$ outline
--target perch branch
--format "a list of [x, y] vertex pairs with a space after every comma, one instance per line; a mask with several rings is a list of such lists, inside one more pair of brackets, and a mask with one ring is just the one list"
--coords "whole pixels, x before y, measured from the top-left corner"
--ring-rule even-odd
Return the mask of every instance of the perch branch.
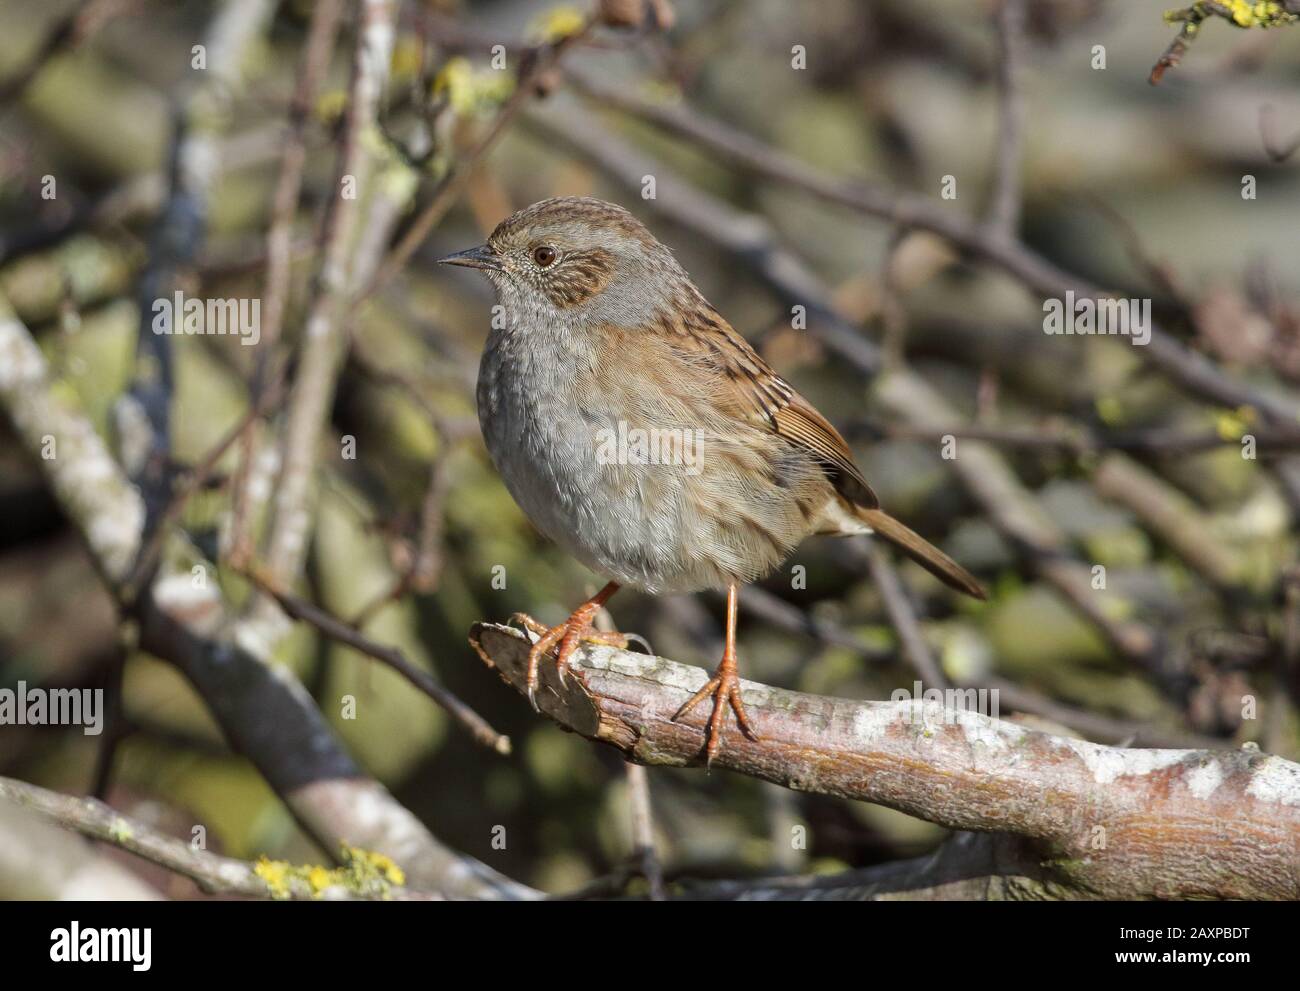
[[[761, 739], [754, 742], [733, 729], [713, 765], [799, 790], [882, 804], [954, 829], [1014, 834], [1027, 839], [1048, 884], [1071, 893], [1110, 898], [1187, 897], [1295, 899], [1300, 896], [1300, 765], [1250, 749], [1231, 751], [1121, 749], [1050, 735], [967, 711], [946, 710], [933, 702], [856, 702], [797, 693], [746, 682], [745, 703]], [[706, 671], [654, 656], [586, 645], [573, 660], [573, 676], [562, 686], [553, 665], [543, 665], [541, 710], [571, 731], [615, 747], [628, 759], [646, 764], [680, 766], [700, 764], [706, 711], [674, 723], [672, 713], [709, 678]], [[522, 694], [530, 639], [514, 628], [477, 623], [469, 638], [481, 657]]]

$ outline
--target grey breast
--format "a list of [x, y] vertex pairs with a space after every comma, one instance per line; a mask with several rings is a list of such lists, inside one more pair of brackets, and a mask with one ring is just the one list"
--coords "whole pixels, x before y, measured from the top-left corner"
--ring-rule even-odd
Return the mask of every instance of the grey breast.
[[[648, 592], [690, 591], [725, 585], [730, 577], [712, 561], [688, 490], [700, 468], [691, 464], [690, 435], [656, 435], [653, 441], [635, 432], [657, 426], [670, 431], [672, 424], [646, 424], [636, 411], [614, 408], [607, 400], [574, 387], [581, 368], [592, 359], [579, 340], [556, 341], [547, 327], [530, 327], [528, 331], [493, 331], [482, 358], [477, 389], [478, 413], [487, 448], [509, 491], [534, 526], [599, 575]], [[562, 360], [539, 360], [543, 348], [562, 348]]]

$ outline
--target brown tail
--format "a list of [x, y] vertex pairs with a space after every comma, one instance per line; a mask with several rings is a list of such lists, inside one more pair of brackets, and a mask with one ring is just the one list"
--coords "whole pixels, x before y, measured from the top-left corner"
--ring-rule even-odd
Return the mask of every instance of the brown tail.
[[964, 568], [947, 555], [900, 522], [881, 510], [855, 507], [855, 512], [874, 532], [896, 547], [948, 586], [980, 600], [985, 600], [987, 596], [979, 582]]

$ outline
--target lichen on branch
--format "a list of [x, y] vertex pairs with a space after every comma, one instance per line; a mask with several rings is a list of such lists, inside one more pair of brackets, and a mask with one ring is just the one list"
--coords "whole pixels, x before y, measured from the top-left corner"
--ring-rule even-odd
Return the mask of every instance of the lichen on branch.
[[1149, 78], [1152, 85], [1159, 84], [1166, 70], [1179, 64], [1189, 45], [1199, 33], [1202, 24], [1212, 18], [1219, 18], [1238, 28], [1271, 28], [1300, 22], [1300, 0], [1200, 0], [1188, 7], [1168, 10], [1164, 14], [1165, 21], [1171, 24], [1182, 23], [1181, 30], [1153, 68]]

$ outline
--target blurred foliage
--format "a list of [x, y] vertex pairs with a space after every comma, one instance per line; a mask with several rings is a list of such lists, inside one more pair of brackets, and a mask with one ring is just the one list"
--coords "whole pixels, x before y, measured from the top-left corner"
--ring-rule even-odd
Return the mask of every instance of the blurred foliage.
[[[472, 381], [492, 302], [485, 285], [427, 262], [478, 241], [508, 211], [548, 195], [586, 193], [626, 202], [671, 246], [713, 303], [836, 423], [883, 418], [865, 384], [795, 331], [769, 290], [714, 245], [686, 235], [531, 126], [513, 126], [396, 285], [360, 310], [331, 419], [304, 595], [349, 619], [392, 589], [416, 551], [431, 462], [445, 457], [453, 479], [441, 508], [435, 581], [374, 611], [366, 634], [400, 649], [514, 740], [509, 759], [480, 748], [402, 678], [300, 626], [276, 655], [309, 689], [351, 753], [450, 845], [547, 890], [571, 890], [615, 868], [630, 852], [627, 785], [617, 758], [537, 717], [466, 646], [469, 625], [522, 610], [553, 623], [601, 583], [532, 530], [489, 465], [473, 424]], [[1181, 69], [1152, 90], [1145, 74], [1169, 40], [1159, 6], [1087, 0], [1033, 3], [1023, 187], [1025, 240], [1064, 267], [1123, 292], [1148, 297], [1171, 330], [1241, 374], [1277, 385], [1284, 347], [1299, 347], [1300, 160], [1272, 162], [1259, 136], [1259, 107], [1300, 130], [1300, 30], [1206, 33]], [[1295, 508], [1265, 462], [1244, 460], [1232, 445], [1203, 453], [1134, 455], [1185, 498], [1252, 576], [1242, 597], [1216, 595], [1129, 509], [1100, 497], [1090, 481], [1098, 456], [1054, 447], [1006, 448], [1011, 463], [1078, 558], [1108, 569], [1107, 609], [1162, 630], [1171, 664], [1201, 691], [1238, 691], [1237, 677], [1283, 713], [1253, 722], [1204, 717], [1120, 657], [1095, 626], [1031, 573], [980, 513], [930, 440], [888, 437], [854, 445], [884, 504], [994, 581], [987, 607], [962, 607], [910, 564], [902, 572], [948, 675], [966, 681], [994, 674], [1076, 706], [1159, 728], [1214, 733], [1295, 756], [1300, 732], [1266, 649], [1282, 635], [1278, 574], [1296, 559]], [[998, 99], [990, 5], [949, 0], [683, 1], [668, 40], [616, 41], [573, 58], [632, 91], [724, 120], [815, 166], [936, 197], [946, 175], [959, 176], [956, 210], [979, 213], [991, 181]], [[50, 61], [0, 114], [0, 290], [35, 334], [65, 387], [108, 437], [113, 401], [129, 383], [139, 315], [133, 289], [144, 264], [169, 142], [168, 106], [187, 81], [190, 44], [212, 15], [212, 2], [157, 2]], [[967, 417], [1033, 432], [1063, 423], [1116, 432], [1166, 428], [1236, 439], [1252, 428], [1251, 412], [1192, 403], [1127, 350], [1044, 336], [1039, 301], [1002, 273], [970, 264], [930, 236], [912, 233], [893, 256], [907, 359]], [[723, 774], [659, 769], [650, 774], [660, 852], [671, 874], [738, 875], [773, 869], [827, 871], [924, 853], [942, 831], [893, 811], [795, 795]], [[263, 862], [277, 878], [321, 859], [261, 778], [225, 745], [197, 695], [169, 665], [132, 655], [125, 669], [127, 737], [118, 753], [111, 800], [125, 808], [158, 801], [208, 828], [210, 848]], [[116, 639], [114, 615], [37, 474], [0, 431], [0, 680], [102, 685]], [[814, 539], [764, 589], [859, 638], [862, 652], [777, 630], [741, 607], [744, 676], [829, 695], [880, 699], [914, 681], [862, 562]], [[729, 169], [715, 156], [608, 109], [554, 94], [592, 127], [629, 140], [701, 189], [768, 219], [780, 240], [828, 281], [874, 339], [884, 335], [881, 277], [894, 236], [888, 225]], [[221, 297], [261, 295], [264, 235], [278, 163], [278, 133], [302, 49], [308, 4], [282, 4], [242, 94], [224, 115], [226, 164], [208, 202], [209, 232], [187, 292]], [[430, 157], [398, 155], [391, 136], [368, 135], [388, 166], [393, 203], [424, 194], [511, 91], [510, 76], [490, 69], [488, 49], [440, 53], [407, 11], [393, 61], [392, 130], [418, 133], [409, 91], [449, 109], [429, 135]], [[233, 339], [177, 337], [173, 455], [180, 465], [195, 465], [245, 412], [252, 356]], [[314, 110], [286, 336], [297, 341], [310, 291], [312, 239], [334, 181], [332, 144], [347, 98], [349, 27]], [[721, 603], [664, 604], [625, 591], [612, 604], [617, 622], [683, 663], [715, 664]], [[89, 785], [97, 746], [79, 734], [3, 727], [0, 772], [79, 792]], [[407, 5], [451, 15], [485, 39], [558, 38], [578, 30], [579, 8], [504, 0]], [[0, 6], [0, 81], [14, 72], [69, 3], [24, 1]], [[229, 525], [229, 501], [221, 489], [194, 500], [182, 521], [195, 541], [214, 548]], [[1193, 303], [1218, 293], [1226, 332], [1148, 278], [1147, 258], [1171, 274]], [[1227, 3], [1239, 26], [1285, 21], [1278, 4]], [[1250, 346], [1231, 314], [1253, 316], [1267, 339]], [[808, 847], [792, 851], [788, 823], [808, 826]], [[263, 501], [275, 490], [273, 464], [257, 475]], [[808, 70], [791, 70], [790, 48], [806, 45]], [[134, 188], [144, 205], [103, 211]], [[1242, 201], [1241, 176], [1258, 180], [1258, 200]], [[54, 200], [39, 196], [45, 174], [59, 182]], [[243, 596], [241, 579], [223, 571], [223, 588]], [[239, 462], [232, 451], [217, 470], [227, 480]], [[344, 437], [356, 438], [357, 458], [340, 456]], [[791, 583], [792, 565], [805, 566], [807, 587]]]

